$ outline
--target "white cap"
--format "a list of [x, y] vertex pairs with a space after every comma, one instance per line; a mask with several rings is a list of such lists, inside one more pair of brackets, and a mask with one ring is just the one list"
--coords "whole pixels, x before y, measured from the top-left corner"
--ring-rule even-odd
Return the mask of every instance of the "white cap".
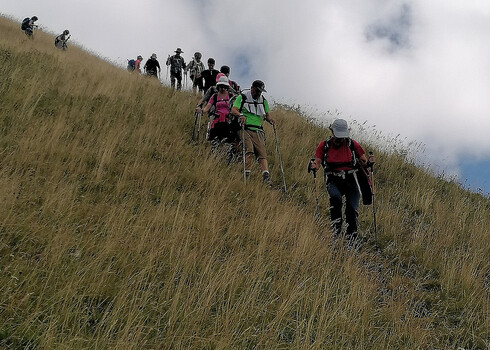
[[227, 87], [231, 86], [229, 84], [229, 81], [227, 77], [225, 76], [221, 76], [218, 80], [216, 84], [217, 86], [220, 85], [226, 85]]

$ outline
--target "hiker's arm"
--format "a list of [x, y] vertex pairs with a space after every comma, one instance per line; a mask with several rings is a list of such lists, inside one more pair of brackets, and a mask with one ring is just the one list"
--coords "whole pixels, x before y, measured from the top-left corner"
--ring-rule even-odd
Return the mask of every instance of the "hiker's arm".
[[204, 108], [203, 111], [203, 113], [207, 113], [210, 109], [212, 105], [211, 100], [210, 100]]
[[243, 124], [246, 123], [246, 117], [242, 114], [240, 114], [238, 107], [234, 106], [233, 106], [231, 110], [231, 114], [237, 117], [239, 117], [239, 122]]
[[240, 117], [240, 115], [239, 111], [237, 107], [233, 106], [231, 109], [231, 114], [237, 117]]
[[360, 162], [363, 167], [366, 167], [368, 161], [365, 154], [364, 154], [360, 156], [359, 159]]
[[274, 119], [270, 117], [269, 113], [266, 113], [265, 117], [264, 119], [272, 125], [276, 125], [275, 121]]

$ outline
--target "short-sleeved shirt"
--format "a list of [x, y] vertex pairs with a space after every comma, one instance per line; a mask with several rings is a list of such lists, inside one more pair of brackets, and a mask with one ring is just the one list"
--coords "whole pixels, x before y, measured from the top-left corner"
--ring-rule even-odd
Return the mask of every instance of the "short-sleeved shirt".
[[135, 59], [134, 66], [135, 70], [139, 71], [140, 73], [141, 71], [140, 67], [141, 61], [142, 60], [137, 59], [136, 61]]
[[[344, 164], [348, 163], [352, 161], [352, 154], [350, 149], [346, 140], [345, 139], [341, 146], [337, 149], [331, 142], [328, 148], [327, 163], [329, 170], [334, 171], [345, 171], [350, 170], [353, 168]], [[323, 161], [324, 156], [324, 152], [325, 140], [318, 145], [315, 154], [315, 158], [319, 158]], [[354, 140], [352, 140], [357, 158], [358, 158], [365, 154], [365, 152], [361, 145]]]
[[211, 70], [207, 69], [201, 72], [201, 76], [204, 80], [204, 90], [207, 91], [211, 86], [215, 86], [216, 84], [216, 78], [219, 73], [221, 73], [217, 70], [215, 69]]
[[150, 58], [151, 59], [148, 59], [145, 65], [145, 68], [148, 73], [155, 74], [156, 76], [157, 72], [157, 67], [160, 68], [160, 66], [158, 60], [154, 60]]
[[[240, 111], [246, 118], [245, 124], [249, 130], [255, 130], [259, 129], [262, 125], [262, 119], [266, 115], [258, 115], [250, 112], [244, 108]], [[240, 110], [242, 103], [243, 96], [241, 93], [235, 100], [233, 106]], [[269, 113], [270, 109], [267, 100], [262, 96], [259, 98], [263, 99], [263, 104], [265, 113]], [[253, 100], [249, 102], [256, 102], [256, 100], [251, 99]]]

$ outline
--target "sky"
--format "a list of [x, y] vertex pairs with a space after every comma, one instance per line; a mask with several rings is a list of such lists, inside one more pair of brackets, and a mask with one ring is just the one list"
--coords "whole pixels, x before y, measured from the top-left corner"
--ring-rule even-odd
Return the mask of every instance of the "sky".
[[490, 46], [488, 42], [490, 31], [490, 1], [486, 0], [270, 0], [249, 0], [245, 2], [233, 0], [140, 0], [136, 2], [123, 0], [1, 0], [0, 12], [17, 20], [36, 15], [40, 26], [54, 34], [69, 29], [75, 42], [88, 50], [121, 65], [125, 65], [127, 59], [142, 55], [145, 60], [154, 52], [161, 63], [179, 47], [184, 51], [183, 56], [188, 62], [196, 51], [202, 52], [204, 60], [214, 56], [218, 68], [225, 64], [231, 67], [231, 78], [245, 88], [256, 78], [265, 81], [269, 99], [283, 103], [299, 105], [323, 115], [328, 111], [336, 111], [349, 122], [364, 123], [384, 135], [394, 135], [395, 142], [422, 144], [415, 158], [435, 171], [457, 179], [463, 185], [483, 194], [490, 194]]

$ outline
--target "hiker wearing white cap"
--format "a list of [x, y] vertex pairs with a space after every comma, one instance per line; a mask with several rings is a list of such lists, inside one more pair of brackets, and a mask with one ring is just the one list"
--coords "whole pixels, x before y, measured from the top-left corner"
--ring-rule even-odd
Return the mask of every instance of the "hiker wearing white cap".
[[186, 65], [184, 59], [180, 54], [184, 52], [180, 48], [176, 48], [175, 55], [167, 57], [166, 65], [170, 67], [171, 87], [175, 89], [175, 84], [177, 80], [177, 90], [180, 90], [182, 86], [182, 70], [186, 70]]
[[270, 172], [269, 174], [265, 142], [265, 133], [262, 126], [262, 120], [268, 121], [271, 125], [275, 125], [275, 121], [270, 117], [269, 113], [270, 109], [267, 101], [261, 93], [266, 92], [264, 83], [260, 80], [255, 80], [249, 90], [244, 90], [235, 100], [231, 112], [234, 116], [238, 117], [244, 128], [243, 134], [245, 147], [245, 158], [244, 173], [245, 178], [249, 177], [254, 154], [257, 158], [262, 173], [263, 181], [269, 184], [271, 183]]
[[346, 206], [345, 210], [346, 230], [346, 237], [349, 241], [357, 239], [358, 219], [358, 212], [359, 200], [361, 195], [357, 173], [360, 166], [366, 167], [374, 163], [374, 156], [370, 155], [368, 160], [364, 150], [359, 143], [350, 138], [350, 131], [346, 121], [342, 119], [337, 119], [329, 126], [333, 136], [327, 140], [321, 141], [316, 150], [314, 157], [310, 162], [309, 170], [317, 171], [322, 164], [324, 171], [325, 183], [330, 199], [330, 217], [334, 235], [337, 236], [341, 234], [343, 220], [342, 215], [343, 197], [345, 197]]
[[157, 56], [154, 52], [149, 59], [145, 62], [144, 69], [147, 75], [153, 77], [158, 78], [159, 73], [160, 75], [161, 69], [159, 63], [157, 59]]

